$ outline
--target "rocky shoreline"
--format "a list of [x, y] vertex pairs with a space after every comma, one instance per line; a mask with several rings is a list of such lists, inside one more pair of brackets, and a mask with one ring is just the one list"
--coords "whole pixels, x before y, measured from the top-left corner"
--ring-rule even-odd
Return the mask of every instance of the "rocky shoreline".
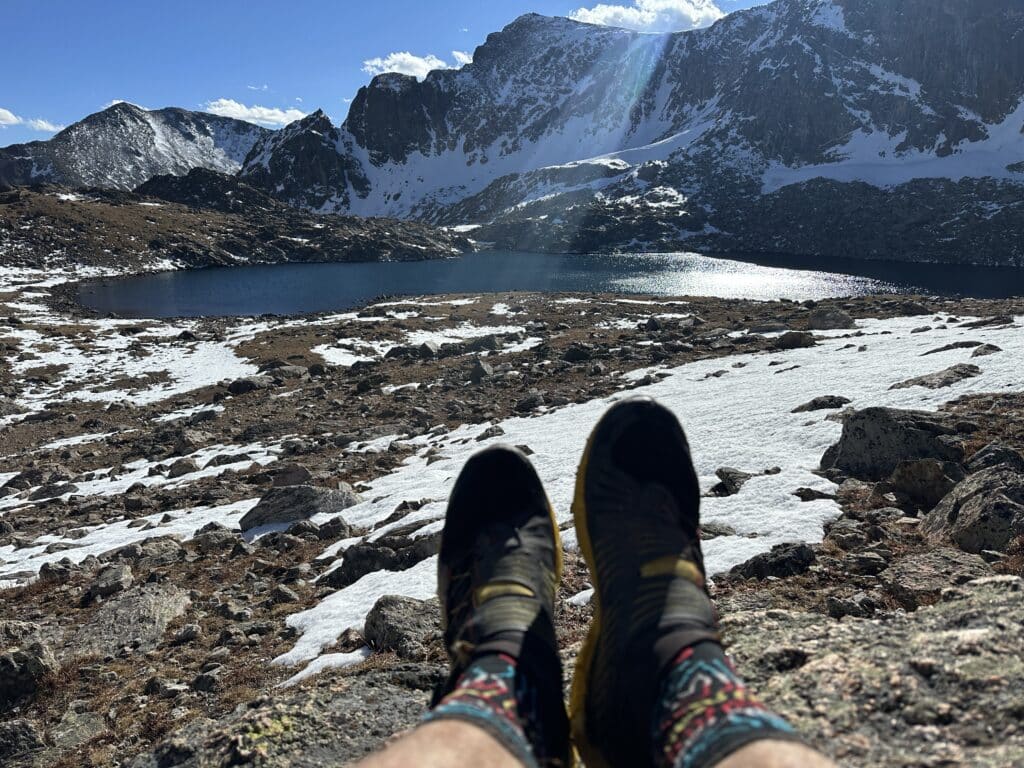
[[[686, 297], [647, 299], [614, 295], [506, 294], [386, 300], [353, 312], [305, 317], [155, 321], [103, 319], [72, 312], [50, 273], [9, 269], [0, 288], [0, 412], [4, 448], [0, 469], [0, 759], [11, 766], [318, 765], [353, 761], [416, 721], [445, 666], [429, 593], [446, 485], [464, 455], [495, 440], [527, 446], [545, 477], [563, 525], [569, 568], [559, 596], [558, 624], [569, 670], [590, 616], [586, 580], [562, 498], [575, 456], [559, 434], [592, 418], [609, 399], [641, 391], [682, 410], [703, 461], [705, 537], [726, 635], [743, 673], [817, 745], [846, 765], [1018, 765], [1024, 758], [1019, 691], [1024, 683], [1024, 581], [1022, 381], [1012, 368], [1024, 302], [882, 296], [799, 304]], [[751, 444], [762, 418], [785, 426], [761, 447]]]

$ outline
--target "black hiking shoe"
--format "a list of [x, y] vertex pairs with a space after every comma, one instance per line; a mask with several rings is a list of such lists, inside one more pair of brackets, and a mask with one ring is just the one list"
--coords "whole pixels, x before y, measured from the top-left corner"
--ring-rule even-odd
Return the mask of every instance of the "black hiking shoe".
[[572, 766], [568, 723], [562, 691], [562, 671], [553, 620], [555, 594], [562, 575], [562, 550], [558, 527], [540, 479], [523, 453], [511, 448], [498, 446], [478, 452], [465, 465], [450, 496], [439, 552], [438, 583], [445, 643], [451, 660], [451, 673], [445, 686], [435, 693], [435, 704], [451, 691], [472, 660], [490, 654], [504, 654], [515, 659], [517, 675], [527, 675], [541, 699], [542, 722], [522, 724], [540, 765]]
[[685, 435], [673, 413], [648, 398], [635, 398], [618, 403], [607, 412], [591, 434], [577, 476], [573, 509], [579, 544], [588, 565], [595, 590], [593, 622], [578, 660], [572, 695], [572, 732], [577, 749], [588, 768], [652, 765], [652, 720], [664, 670], [681, 649], [705, 640], [718, 641], [717, 618], [705, 587], [705, 574], [699, 536], [699, 486]]

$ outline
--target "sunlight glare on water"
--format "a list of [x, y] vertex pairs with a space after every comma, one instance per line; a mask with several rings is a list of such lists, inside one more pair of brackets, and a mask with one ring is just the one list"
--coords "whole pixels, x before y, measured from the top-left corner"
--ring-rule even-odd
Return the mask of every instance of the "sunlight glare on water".
[[899, 290], [896, 285], [871, 278], [816, 271], [778, 268], [704, 256], [697, 254], [654, 254], [642, 257], [658, 267], [654, 270], [613, 280], [614, 291], [676, 295], [712, 296], [722, 298], [769, 300], [785, 298], [818, 300], [831, 297], [895, 292]]

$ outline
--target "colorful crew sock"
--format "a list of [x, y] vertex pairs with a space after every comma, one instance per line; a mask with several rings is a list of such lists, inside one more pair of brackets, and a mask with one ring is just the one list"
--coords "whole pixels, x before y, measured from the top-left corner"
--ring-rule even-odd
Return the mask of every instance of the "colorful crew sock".
[[655, 764], [667, 768], [705, 768], [716, 764], [737, 750], [753, 742], [765, 739], [799, 741], [795, 731], [783, 719], [767, 710], [746, 687], [719, 644], [707, 641], [687, 648], [678, 653], [668, 668], [655, 711], [653, 738], [655, 749]]
[[[424, 717], [424, 723], [445, 720], [462, 720], [480, 727], [496, 739], [528, 768], [562, 764], [552, 756], [544, 754], [544, 745], [548, 743], [544, 733], [545, 725], [567, 729], [561, 696], [553, 691], [546, 691], [533, 680], [531, 675], [523, 674], [514, 658], [508, 655], [492, 653], [478, 657], [471, 662], [450, 692]], [[545, 713], [561, 719], [560, 723], [546, 723]], [[554, 692], [557, 698], [549, 702]]]

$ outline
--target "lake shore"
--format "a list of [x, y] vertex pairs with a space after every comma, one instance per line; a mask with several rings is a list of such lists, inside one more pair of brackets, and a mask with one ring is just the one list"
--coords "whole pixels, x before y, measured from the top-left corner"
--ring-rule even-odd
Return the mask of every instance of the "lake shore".
[[[1022, 753], [1007, 693], [1023, 682], [1009, 661], [1024, 650], [1019, 634], [981, 649], [982, 659], [931, 642], [971, 613], [987, 632], [1017, 609], [1016, 580], [962, 586], [956, 600], [943, 602], [926, 573], [956, 582], [986, 574], [1020, 574], [1021, 562], [1010, 545], [982, 557], [919, 531], [929, 512], [897, 486], [818, 465], [852, 413], [875, 405], [936, 412], [963, 450], [958, 467], [991, 442], [1019, 451], [1020, 376], [1015, 367], [1024, 302], [882, 296], [800, 303], [610, 294], [476, 294], [381, 301], [354, 311], [290, 317], [136, 321], [54, 312], [47, 295], [72, 274], [7, 270], [0, 295], [4, 455], [0, 460], [0, 626], [9, 648], [40, 648], [42, 677], [21, 677], [0, 719], [35, 746], [11, 765], [216, 765], [255, 759], [266, 765], [290, 764], [310, 748], [334, 762], [354, 759], [416, 720], [443, 668], [443, 652], [432, 624], [433, 548], [449, 486], [466, 455], [495, 441], [525, 446], [546, 482], [562, 524], [569, 566], [557, 609], [565, 661], [570, 668], [591, 611], [566, 501], [581, 439], [609, 401], [632, 394], [650, 394], [674, 408], [690, 431], [704, 491], [705, 548], [729, 636], [745, 675], [815, 743], [848, 762], [887, 765], [921, 755], [1003, 766]], [[1001, 680], [973, 699], [932, 676], [929, 690], [907, 677], [895, 710], [882, 708], [867, 680], [909, 674], [924, 657], [970, 681], [983, 670]], [[250, 513], [274, 494], [285, 494], [290, 514], [252, 529]], [[816, 709], [801, 690], [837, 690], [856, 684], [859, 692]], [[974, 725], [984, 719], [996, 728], [994, 742], [978, 741]], [[822, 396], [839, 396], [822, 410], [791, 411]], [[365, 620], [376, 605], [375, 626], [407, 641], [384, 641]], [[938, 548], [947, 553], [941, 563], [921, 562]]]

